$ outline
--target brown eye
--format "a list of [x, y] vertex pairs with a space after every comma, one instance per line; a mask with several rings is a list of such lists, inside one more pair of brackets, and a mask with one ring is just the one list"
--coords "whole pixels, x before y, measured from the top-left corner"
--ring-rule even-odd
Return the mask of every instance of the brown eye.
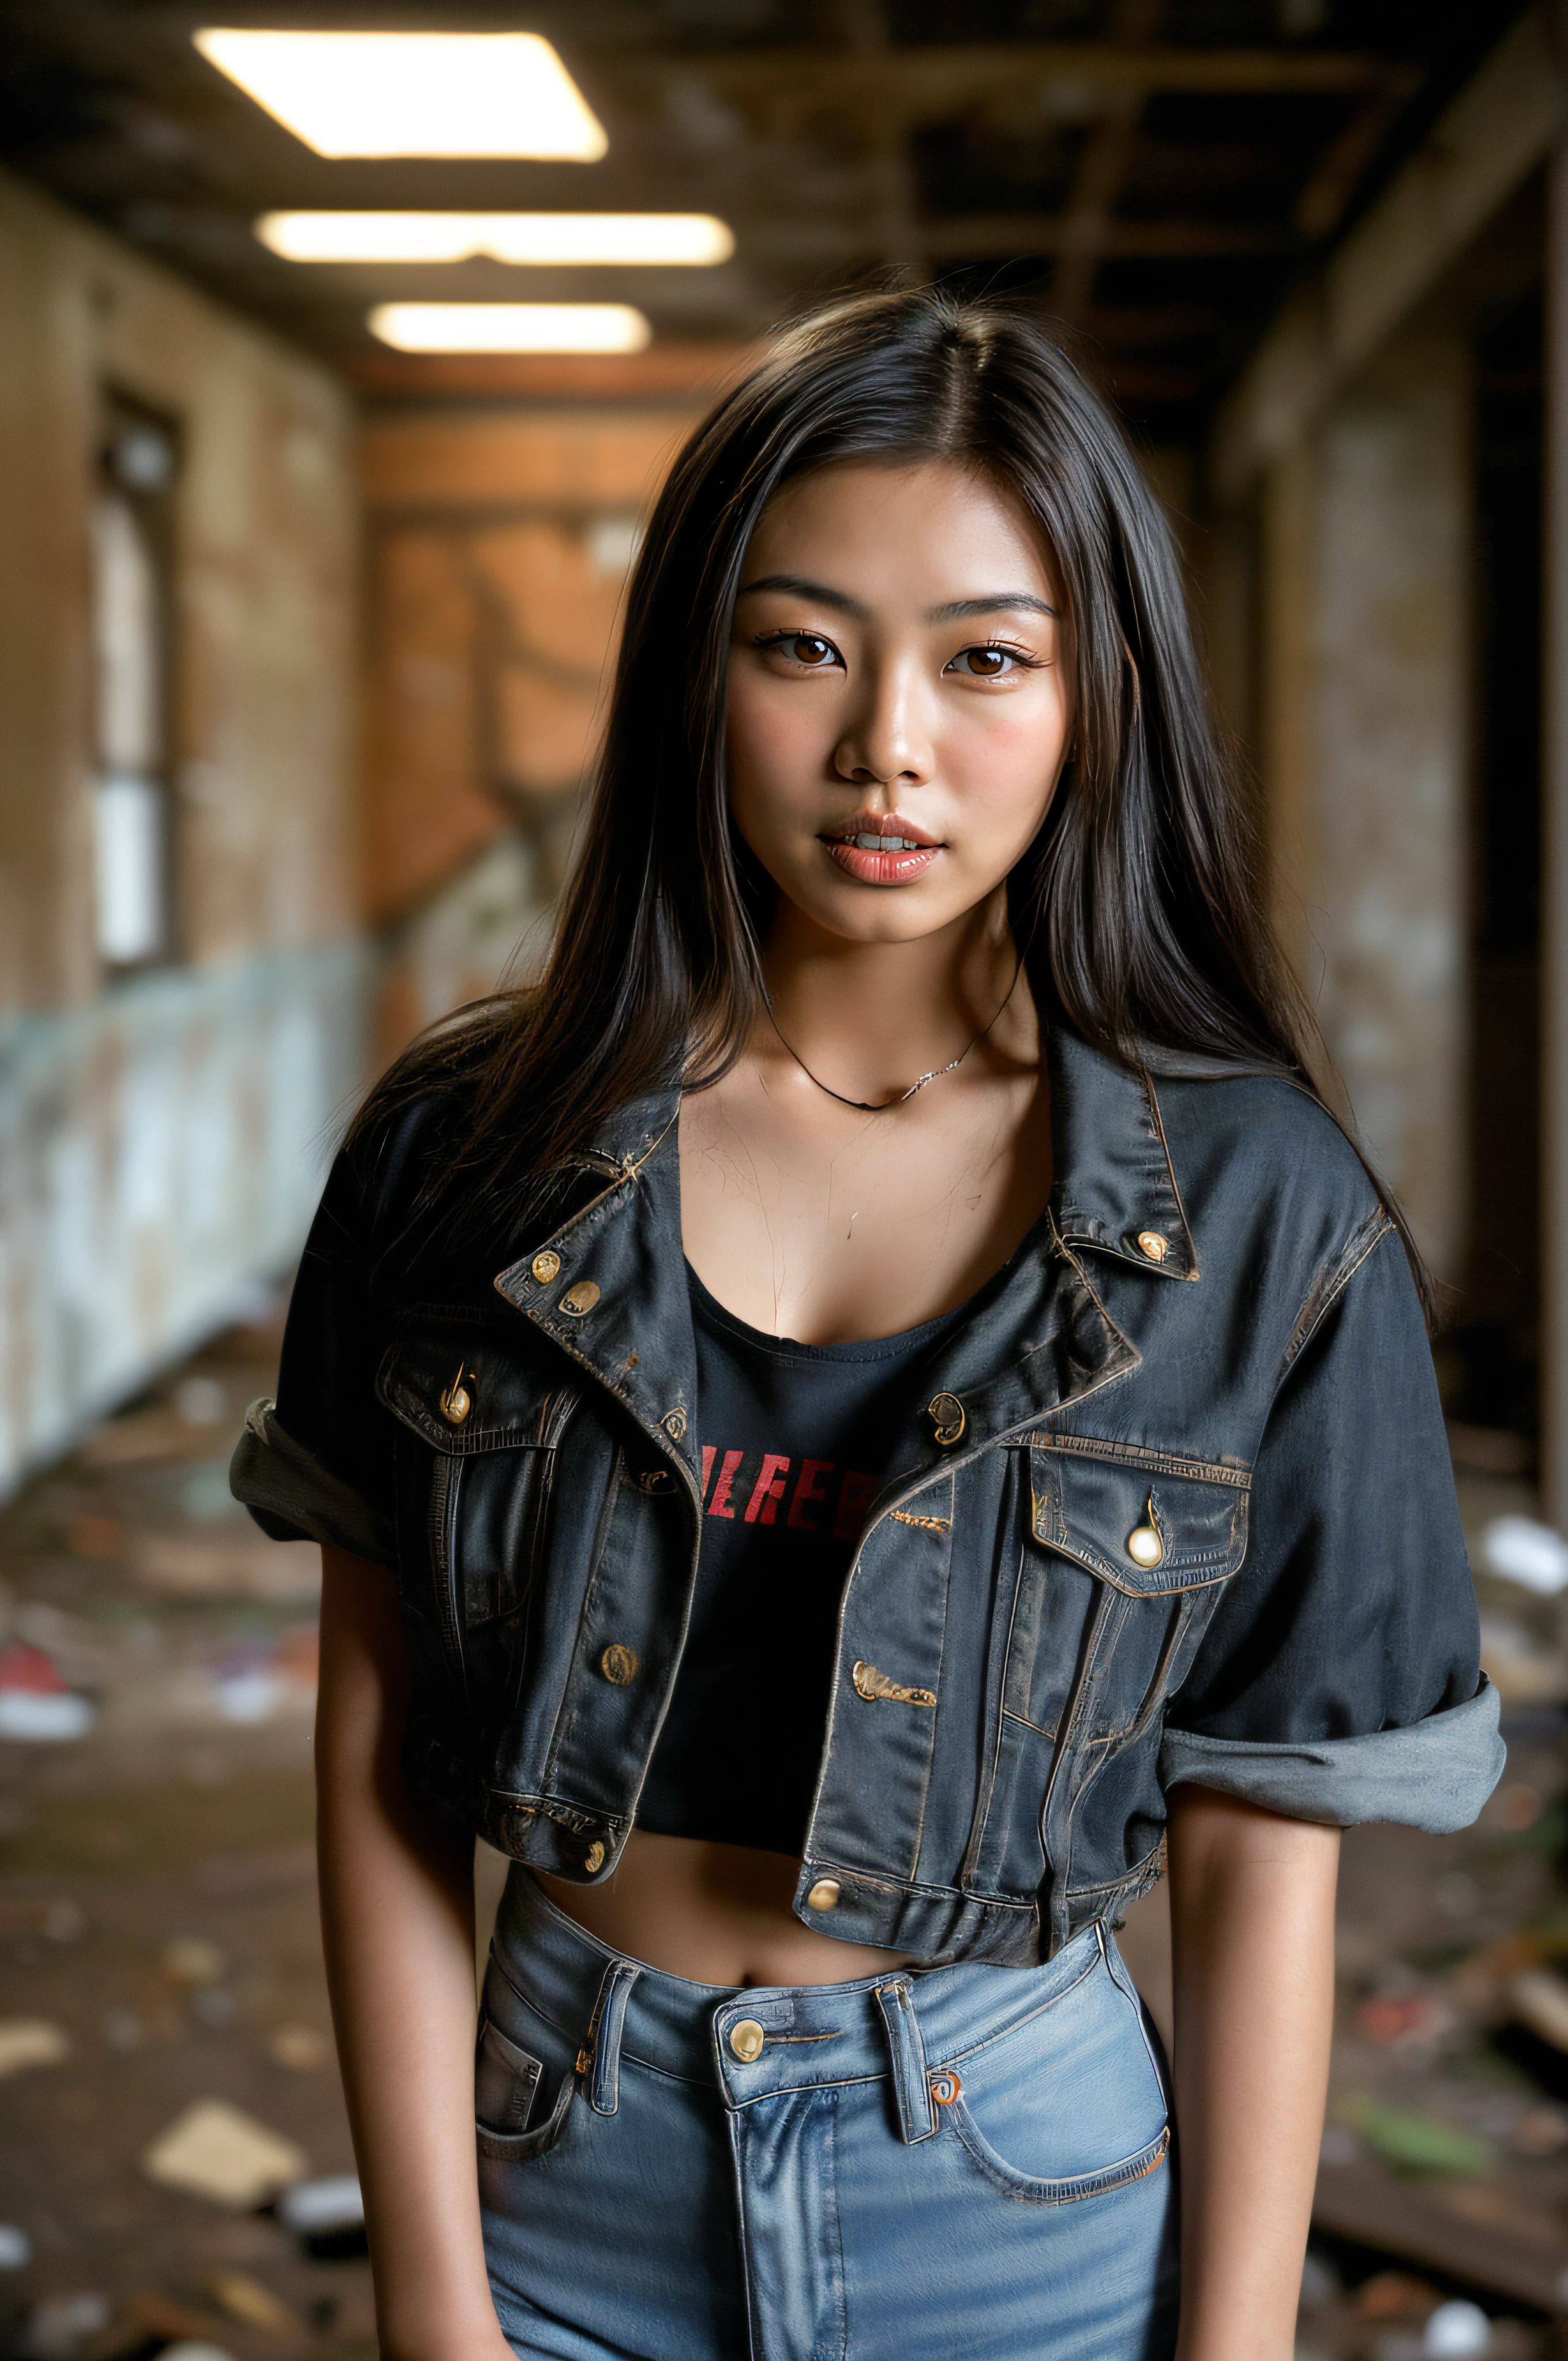
[[831, 660], [833, 651], [830, 643], [817, 635], [795, 634], [785, 643], [788, 651], [797, 662], [809, 666], [819, 666]]
[[964, 651], [959, 662], [973, 676], [990, 678], [1000, 676], [1008, 660], [1007, 651], [997, 648], [981, 646]]

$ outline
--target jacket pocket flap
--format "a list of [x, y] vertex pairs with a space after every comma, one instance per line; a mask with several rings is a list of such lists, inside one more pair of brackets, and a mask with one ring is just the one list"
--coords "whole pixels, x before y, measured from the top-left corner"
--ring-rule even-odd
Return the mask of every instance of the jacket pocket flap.
[[1138, 1596], [1157, 1596], [1224, 1580], [1238, 1570], [1245, 1554], [1250, 1477], [1245, 1469], [1070, 1436], [1036, 1436], [1030, 1438], [1033, 1531], [1037, 1541], [1070, 1557], [1121, 1591]]
[[494, 1331], [479, 1324], [410, 1323], [396, 1335], [382, 1360], [375, 1389], [384, 1406], [435, 1449], [450, 1455], [466, 1455], [499, 1449], [554, 1447], [579, 1397], [575, 1383], [550, 1378]]

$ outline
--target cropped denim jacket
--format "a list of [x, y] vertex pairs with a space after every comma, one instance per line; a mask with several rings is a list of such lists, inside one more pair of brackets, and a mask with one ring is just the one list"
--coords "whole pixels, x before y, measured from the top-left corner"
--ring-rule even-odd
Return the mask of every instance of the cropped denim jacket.
[[[1502, 1769], [1496, 1694], [1479, 1672], [1477, 1620], [1430, 1354], [1402, 1243], [1346, 1140], [1312, 1099], [1280, 1077], [1150, 1055], [1135, 1073], [1058, 1031], [1050, 1046], [1055, 1175], [1047, 1221], [945, 1335], [871, 1507], [843, 1592], [834, 1681], [795, 1910], [822, 1933], [937, 1961], [1036, 1962], [1093, 1920], [1115, 1918], [1158, 1876], [1168, 1788], [1191, 1780], [1300, 1818], [1454, 1828], [1473, 1819]], [[501, 1268], [430, 1296], [408, 1286], [397, 1245], [425, 1159], [443, 1152], [440, 1108], [420, 1104], [335, 1168], [301, 1268], [276, 1403], [255, 1406], [235, 1460], [233, 1487], [270, 1534], [331, 1543], [395, 1569], [414, 1680], [405, 1765], [501, 1850], [569, 1881], [603, 1881], [620, 1858], [681, 1659], [704, 1511], [695, 1348], [681, 1234], [676, 1093], [628, 1106], [581, 1158], [567, 1196]]]

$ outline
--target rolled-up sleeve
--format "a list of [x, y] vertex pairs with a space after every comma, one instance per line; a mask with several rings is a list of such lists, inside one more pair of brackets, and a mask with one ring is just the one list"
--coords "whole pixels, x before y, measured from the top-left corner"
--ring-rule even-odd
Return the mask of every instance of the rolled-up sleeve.
[[1338, 1825], [1387, 1819], [1438, 1832], [1460, 1828], [1475, 1819], [1504, 1767], [1497, 1694], [1480, 1670], [1478, 1620], [1432, 1366], [1416, 1291], [1398, 1234], [1387, 1227], [1310, 1320], [1278, 1389], [1254, 1469], [1247, 1556], [1223, 1595], [1189, 1673], [1169, 1706], [1159, 1763], [1165, 1787], [1195, 1781], [1295, 1817]]
[[366, 1212], [367, 1195], [356, 1158], [345, 1152], [334, 1165], [302, 1258], [286, 1326], [276, 1400], [254, 1402], [230, 1466], [230, 1488], [269, 1536], [280, 1540], [313, 1539], [384, 1565], [395, 1564], [391, 1420], [374, 1397], [374, 1377], [381, 1351]]

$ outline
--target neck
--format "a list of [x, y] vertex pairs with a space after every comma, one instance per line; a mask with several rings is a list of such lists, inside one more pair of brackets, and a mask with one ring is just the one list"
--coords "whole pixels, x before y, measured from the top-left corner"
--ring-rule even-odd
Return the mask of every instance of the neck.
[[813, 1072], [846, 1096], [876, 1104], [896, 1098], [918, 1077], [955, 1059], [988, 1026], [1009, 1055], [1033, 1056], [1034, 1020], [1022, 980], [1002, 1022], [992, 1025], [1014, 979], [1019, 959], [1002, 892], [938, 933], [905, 942], [856, 942], [830, 934], [782, 900], [763, 952], [764, 977], [779, 1031]]

